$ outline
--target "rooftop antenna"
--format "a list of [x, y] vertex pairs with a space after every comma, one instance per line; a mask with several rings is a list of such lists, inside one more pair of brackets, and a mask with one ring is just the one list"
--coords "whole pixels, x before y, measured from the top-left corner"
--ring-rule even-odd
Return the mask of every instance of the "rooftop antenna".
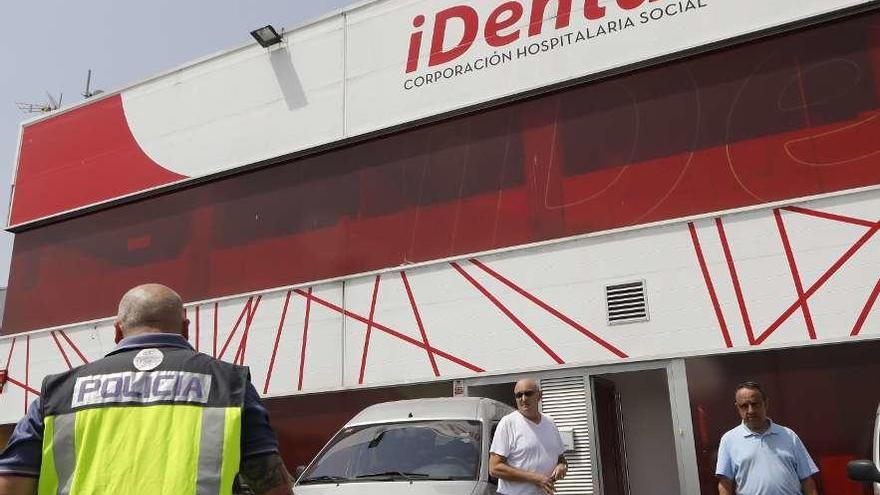
[[85, 91], [82, 93], [83, 97], [87, 99], [99, 94], [103, 93], [103, 90], [98, 89], [93, 91], [91, 89], [91, 81], [92, 71], [93, 70], [89, 69], [87, 74], [87, 78], [86, 82]]
[[46, 92], [47, 102], [43, 103], [34, 103], [16, 102], [16, 106], [25, 113], [47, 113], [60, 109], [63, 97], [63, 93], [59, 93], [59, 96], [57, 100], [48, 92]]

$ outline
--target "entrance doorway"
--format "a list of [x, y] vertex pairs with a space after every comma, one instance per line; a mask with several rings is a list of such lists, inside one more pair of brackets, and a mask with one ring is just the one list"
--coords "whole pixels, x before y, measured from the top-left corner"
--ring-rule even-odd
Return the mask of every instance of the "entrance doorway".
[[681, 493], [676, 456], [676, 444], [666, 369], [649, 369], [645, 370], [590, 375], [593, 399], [595, 428], [603, 490], [603, 495], [625, 495], [647, 493]]

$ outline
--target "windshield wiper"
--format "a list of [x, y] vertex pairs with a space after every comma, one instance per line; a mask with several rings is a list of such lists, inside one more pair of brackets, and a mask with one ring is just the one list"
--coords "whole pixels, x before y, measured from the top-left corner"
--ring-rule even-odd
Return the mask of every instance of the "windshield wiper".
[[337, 476], [323, 475], [307, 478], [300, 481], [299, 484], [314, 483], [328, 483], [350, 481], [350, 479], [345, 477]]
[[408, 480], [418, 479], [429, 477], [429, 475], [424, 473], [405, 472], [397, 471], [386, 471], [386, 472], [366, 474], [356, 476], [357, 479], [377, 478], [381, 478], [385, 477], [390, 479], [401, 478]]

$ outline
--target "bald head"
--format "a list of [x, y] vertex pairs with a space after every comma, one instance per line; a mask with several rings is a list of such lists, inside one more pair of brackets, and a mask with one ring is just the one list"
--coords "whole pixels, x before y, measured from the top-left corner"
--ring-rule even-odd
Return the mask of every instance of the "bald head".
[[181, 298], [175, 291], [161, 284], [144, 284], [129, 290], [122, 298], [119, 304], [116, 325], [123, 337], [144, 333], [171, 333], [180, 334], [184, 333], [186, 327]]

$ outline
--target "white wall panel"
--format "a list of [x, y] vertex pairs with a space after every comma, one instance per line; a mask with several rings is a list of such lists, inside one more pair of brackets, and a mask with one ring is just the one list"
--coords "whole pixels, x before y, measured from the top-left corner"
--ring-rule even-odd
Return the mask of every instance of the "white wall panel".
[[[775, 210], [770, 208], [563, 241], [415, 267], [400, 267], [380, 274], [375, 307], [372, 303], [376, 273], [345, 280], [188, 305], [191, 342], [204, 352], [250, 366], [254, 384], [261, 393], [273, 395], [414, 382], [538, 368], [583, 365], [844, 341], [851, 338], [880, 338], [880, 304], [868, 305], [880, 289], [880, 191], [873, 190], [806, 202], [778, 209], [809, 309], [815, 339], [804, 317]], [[43, 376], [97, 359], [114, 347], [112, 320], [103, 321], [0, 338], [0, 367], [8, 357], [12, 380], [38, 388]], [[609, 326], [605, 312], [605, 285], [644, 279], [647, 286], [649, 321]], [[0, 397], [0, 421], [15, 421], [24, 411], [24, 388], [11, 382]], [[752, 341], [747, 335], [737, 294], [738, 287], [752, 327]], [[712, 301], [697, 252], [702, 254], [716, 301]], [[365, 360], [364, 347], [368, 324], [371, 328]], [[724, 241], [717, 224], [724, 226]]]

